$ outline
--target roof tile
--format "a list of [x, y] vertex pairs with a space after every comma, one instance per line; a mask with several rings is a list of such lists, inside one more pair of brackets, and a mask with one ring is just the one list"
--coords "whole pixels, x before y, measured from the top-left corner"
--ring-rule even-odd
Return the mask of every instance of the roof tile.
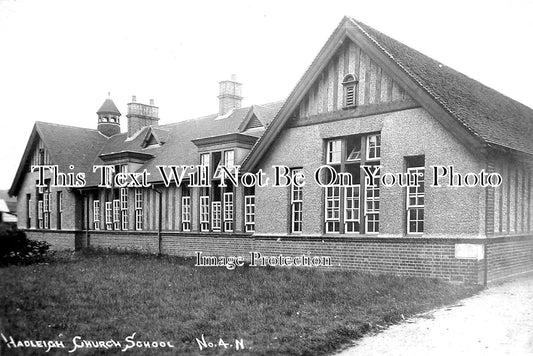
[[369, 38], [439, 103], [468, 130], [477, 135], [490, 144], [494, 144], [533, 155], [533, 110], [528, 107], [437, 61], [419, 52], [356, 20], [350, 19]]

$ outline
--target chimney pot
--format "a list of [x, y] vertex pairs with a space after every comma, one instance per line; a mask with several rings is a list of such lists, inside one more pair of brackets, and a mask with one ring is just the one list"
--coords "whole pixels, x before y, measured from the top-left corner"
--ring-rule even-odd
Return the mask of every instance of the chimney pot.
[[154, 99], [150, 99], [150, 105], [153, 106], [155, 105], [155, 103]]
[[133, 95], [132, 98], [132, 102], [136, 102], [136, 95]]

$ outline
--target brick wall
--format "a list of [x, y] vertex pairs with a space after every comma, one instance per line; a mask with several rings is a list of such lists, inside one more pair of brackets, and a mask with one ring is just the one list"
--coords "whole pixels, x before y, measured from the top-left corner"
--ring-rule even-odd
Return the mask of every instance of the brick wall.
[[65, 250], [73, 250], [76, 248], [77, 240], [79, 240], [82, 234], [80, 232], [72, 231], [58, 231], [36, 230], [26, 230], [26, 233], [29, 239], [43, 241], [45, 241], [51, 244], [51, 249], [56, 251]]
[[290, 254], [305, 254], [313, 256], [331, 256], [333, 268], [356, 270], [375, 273], [389, 273], [397, 275], [437, 278], [452, 281], [458, 281], [472, 283], [482, 283], [483, 262], [476, 260], [455, 259], [455, 245], [459, 240], [447, 239], [428, 239], [406, 238], [398, 239], [370, 238], [340, 239], [331, 241], [311, 239], [304, 241], [280, 241], [271, 238], [254, 240], [253, 250], [265, 255]]
[[533, 272], [533, 236], [516, 236], [512, 237], [501, 237], [488, 240], [487, 251], [487, 258], [488, 264], [487, 279], [489, 283], [497, 281], [524, 273]]
[[[170, 232], [162, 232], [162, 253], [177, 256], [195, 256], [196, 251], [206, 255], [229, 256], [244, 256], [248, 261], [252, 252], [257, 252], [264, 256], [301, 256], [331, 256], [332, 268], [354, 270], [375, 273], [388, 273], [397, 275], [435, 278], [470, 283], [483, 283], [485, 278], [485, 264], [487, 263], [487, 282], [494, 282], [517, 275], [533, 271], [533, 236], [512, 236], [484, 239], [392, 238], [365, 237], [355, 238], [331, 238], [272, 236], [251, 236], [243, 234], [231, 234], [225, 235], [208, 233], [202, 234]], [[127, 232], [91, 231], [87, 241], [85, 231], [57, 231], [27, 230], [28, 237], [37, 240], [43, 240], [51, 243], [54, 250], [70, 250], [86, 246], [135, 251], [154, 254], [158, 253], [158, 243], [157, 232]], [[487, 261], [483, 259], [464, 259], [455, 257], [457, 244], [471, 244], [479, 246], [486, 244], [486, 253]]]
[[123, 232], [97, 231], [91, 231], [89, 237], [87, 245], [93, 247], [98, 247], [106, 249], [108, 248], [121, 250], [136, 251], [147, 253], [158, 253], [158, 241], [156, 233]]
[[[483, 283], [484, 264], [482, 260], [455, 259], [455, 244], [464, 240], [452, 239], [391, 238], [330, 238], [326, 240], [314, 238], [252, 237], [242, 234], [221, 235], [213, 234], [195, 234], [162, 232], [162, 253], [179, 256], [195, 256], [196, 251], [206, 255], [233, 256], [244, 256], [248, 261], [251, 252], [258, 252], [264, 256], [278, 255], [293, 256], [305, 255], [314, 256], [331, 256], [332, 268], [379, 273], [389, 273], [406, 276], [431, 277], [452, 281], [458, 281], [470, 283]], [[158, 253], [158, 241], [156, 232], [116, 232], [94, 231], [90, 234], [89, 245], [96, 247], [131, 250], [152, 253]], [[479, 244], [479, 240], [467, 240]]]

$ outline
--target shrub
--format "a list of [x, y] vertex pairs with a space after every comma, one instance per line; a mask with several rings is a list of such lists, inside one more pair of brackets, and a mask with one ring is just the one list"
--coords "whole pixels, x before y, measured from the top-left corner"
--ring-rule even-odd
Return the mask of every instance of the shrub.
[[50, 244], [44, 241], [36, 241], [28, 239], [24, 231], [13, 228], [11, 229], [0, 229], [0, 265], [5, 266], [11, 264], [30, 264], [44, 261], [50, 247]]

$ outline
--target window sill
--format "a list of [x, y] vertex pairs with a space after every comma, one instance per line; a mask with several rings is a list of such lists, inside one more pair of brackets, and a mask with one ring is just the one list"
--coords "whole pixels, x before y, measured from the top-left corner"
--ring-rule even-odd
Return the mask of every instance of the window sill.
[[345, 106], [344, 105], [342, 109], [345, 110], [351, 110], [356, 109], [358, 105], [356, 103], [355, 105]]

